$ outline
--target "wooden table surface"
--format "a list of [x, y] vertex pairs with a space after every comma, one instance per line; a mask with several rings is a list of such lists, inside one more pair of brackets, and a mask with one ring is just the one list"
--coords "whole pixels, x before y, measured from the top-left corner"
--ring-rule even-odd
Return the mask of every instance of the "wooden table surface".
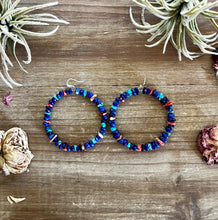
[[[0, 220], [13, 220], [46, 219], [51, 220], [74, 219], [101, 219], [180, 220], [218, 219], [218, 165], [211, 167], [202, 162], [202, 157], [197, 148], [196, 142], [199, 131], [205, 126], [218, 124], [218, 91], [217, 82], [212, 69], [212, 59], [210, 55], [205, 55], [193, 61], [184, 58], [179, 63], [176, 52], [169, 44], [166, 54], [162, 55], [162, 45], [154, 48], [145, 48], [146, 38], [137, 33], [129, 18], [129, 7], [133, 6], [136, 19], [139, 19], [139, 10], [131, 1], [121, 0], [115, 1], [101, 0], [60, 0], [59, 5], [46, 10], [70, 22], [70, 25], [62, 25], [54, 36], [43, 38], [27, 38], [32, 52], [33, 59], [31, 64], [25, 67], [29, 73], [22, 73], [17, 66], [10, 70], [11, 75], [19, 82], [23, 82], [23, 87], [10, 90], [0, 81], [0, 98], [10, 92], [15, 96], [9, 108], [0, 103], [1, 130], [6, 130], [15, 126], [23, 128], [28, 134], [31, 151], [35, 156], [29, 168], [31, 172], [18, 175], [0, 176]], [[96, 92], [104, 103], [108, 111], [115, 97], [132, 87], [137, 87], [142, 84], [145, 73], [147, 78], [146, 85], [161, 91], [173, 101], [177, 123], [176, 127], [166, 146], [150, 152], [134, 152], [116, 142], [110, 133], [109, 128], [105, 138], [92, 149], [82, 153], [66, 152], [60, 151], [55, 145], [50, 144], [42, 125], [44, 109], [49, 99], [61, 89], [65, 89], [67, 79], [72, 78], [84, 81], [77, 86]], [[140, 96], [130, 99], [120, 107], [117, 116], [117, 126], [127, 139], [140, 143], [147, 142], [158, 136], [165, 126], [166, 112], [158, 102], [149, 96]], [[100, 119], [95, 105], [77, 96], [73, 96], [62, 100], [57, 104], [53, 113], [53, 129], [65, 141], [76, 144], [94, 137], [99, 127]], [[23, 202], [11, 205], [7, 200], [8, 195], [27, 198]], [[214, 31], [205, 19], [199, 19], [202, 29], [209, 34]], [[31, 5], [45, 2], [44, 0], [23, 0], [21, 5]], [[17, 53], [19, 57], [26, 58], [21, 47]], [[195, 49], [190, 43], [190, 49]]]

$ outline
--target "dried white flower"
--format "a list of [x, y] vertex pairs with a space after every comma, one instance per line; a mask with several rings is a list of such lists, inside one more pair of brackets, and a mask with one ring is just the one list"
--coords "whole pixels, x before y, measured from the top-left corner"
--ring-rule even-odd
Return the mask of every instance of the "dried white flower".
[[15, 174], [20, 173], [27, 171], [28, 166], [30, 163], [33, 157], [33, 155], [29, 149], [28, 145], [28, 141], [27, 134], [20, 128], [14, 127], [16, 128], [12, 128], [7, 131], [3, 133], [2, 131], [0, 132], [1, 144], [1, 152], [2, 156], [0, 158], [0, 168], [4, 171], [5, 175], [9, 175], [11, 173]]
[[47, 3], [45, 4], [28, 7], [21, 7], [17, 8], [17, 6], [21, 0], [15, 0], [12, 4], [12, 0], [0, 0], [0, 52], [3, 72], [4, 73], [0, 72], [0, 78], [12, 89], [12, 84], [17, 86], [21, 86], [23, 85], [14, 81], [10, 76], [8, 72], [8, 65], [13, 66], [12, 62], [6, 53], [7, 48], [15, 60], [18, 64], [22, 71], [26, 72], [22, 66], [16, 54], [16, 45], [21, 44], [25, 48], [27, 55], [27, 60], [23, 60], [24, 64], [29, 64], [31, 61], [31, 52], [27, 42], [25, 39], [24, 35], [35, 36], [40, 37], [49, 36], [53, 34], [58, 30], [59, 26], [58, 26], [53, 30], [45, 33], [41, 33], [35, 32], [25, 29], [25, 25], [49, 25], [49, 23], [60, 23], [69, 24], [65, 21], [60, 19], [54, 15], [48, 13], [44, 13], [30, 14], [29, 13], [39, 9], [42, 9], [48, 7], [53, 6], [58, 4], [58, 2]]
[[[213, 45], [217, 43], [218, 34], [215, 32], [212, 34], [202, 34], [199, 28], [197, 20], [198, 15], [201, 15], [210, 20], [214, 27], [218, 29], [218, 25], [214, 19], [218, 19], [218, 11], [210, 10], [218, 5], [218, 1], [210, 2], [206, 0], [158, 0], [154, 1], [144, 0], [131, 0], [135, 3], [142, 8], [141, 18], [142, 24], [137, 23], [134, 19], [132, 14], [132, 10], [130, 7], [130, 16], [132, 23], [137, 27], [137, 32], [145, 34], [151, 34], [151, 37], [146, 41], [151, 42], [156, 39], [156, 42], [145, 46], [149, 47], [153, 47], [159, 44], [164, 41], [163, 53], [165, 53], [167, 44], [168, 44], [169, 40], [178, 52], [179, 60], [181, 60], [182, 53], [187, 58], [191, 59], [199, 57], [202, 53], [211, 54], [216, 54], [212, 51], [216, 48]], [[147, 10], [160, 19], [159, 23], [153, 24], [148, 23], [145, 19], [145, 10]], [[202, 52], [193, 52], [189, 51], [187, 47], [186, 40], [187, 36], [192, 40], [193, 44], [197, 46]], [[175, 29], [177, 30], [175, 34]]]

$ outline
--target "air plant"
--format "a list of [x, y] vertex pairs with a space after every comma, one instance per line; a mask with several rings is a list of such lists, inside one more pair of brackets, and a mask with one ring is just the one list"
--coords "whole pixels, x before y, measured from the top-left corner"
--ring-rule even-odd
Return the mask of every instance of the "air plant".
[[0, 76], [4, 83], [11, 88], [13, 88], [11, 85], [22, 86], [22, 84], [15, 82], [11, 77], [8, 72], [9, 69], [8, 66], [14, 67], [6, 51], [8, 50], [19, 66], [22, 71], [27, 72], [23, 67], [16, 54], [16, 45], [18, 44], [22, 45], [25, 49], [27, 56], [27, 60], [22, 61], [25, 64], [29, 64], [31, 61], [31, 52], [27, 42], [24, 36], [26, 35], [31, 36], [43, 37], [52, 35], [58, 30], [59, 26], [57, 26], [51, 31], [43, 33], [35, 32], [24, 28], [27, 24], [28, 26], [35, 25], [49, 25], [49, 23], [60, 23], [69, 24], [65, 21], [60, 19], [54, 15], [49, 13], [36, 13], [32, 14], [31, 12], [48, 7], [53, 6], [58, 4], [58, 2], [47, 3], [45, 4], [28, 7], [17, 7], [21, 0], [15, 0], [12, 4], [12, 0], [0, 0], [0, 51], [2, 66], [2, 72], [0, 72]]
[[[130, 17], [132, 22], [135, 26], [137, 28], [137, 32], [144, 34], [151, 34], [151, 37], [147, 41], [152, 43], [144, 45], [148, 47], [153, 47], [158, 45], [162, 42], [164, 42], [163, 53], [165, 53], [168, 42], [170, 41], [175, 49], [178, 51], [178, 55], [180, 62], [182, 58], [182, 54], [186, 57], [192, 60], [198, 57], [204, 53], [209, 54], [218, 54], [212, 51], [216, 48], [214, 46], [217, 42], [218, 35], [217, 32], [210, 34], [202, 34], [197, 21], [197, 17], [201, 15], [210, 20], [216, 29], [218, 29], [218, 25], [215, 20], [218, 19], [218, 11], [210, 10], [218, 5], [218, 1], [210, 2], [206, 0], [158, 0], [154, 1], [144, 0], [131, 0], [141, 8], [141, 24], [135, 21], [132, 14], [132, 10], [130, 7]], [[147, 10], [152, 14], [159, 18], [161, 20], [155, 24], [151, 24], [146, 21], [145, 16], [145, 10]], [[188, 36], [194, 44], [201, 50], [198, 52], [192, 52], [188, 50], [186, 41]]]

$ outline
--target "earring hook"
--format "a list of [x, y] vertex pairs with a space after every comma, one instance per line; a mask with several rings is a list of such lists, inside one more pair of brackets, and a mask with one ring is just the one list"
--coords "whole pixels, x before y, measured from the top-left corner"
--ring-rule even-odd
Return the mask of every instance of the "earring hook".
[[142, 83], [139, 87], [140, 90], [143, 89], [144, 85], [145, 87], [147, 77], [146, 76], [145, 72], [143, 75], [144, 77], [143, 85]]
[[67, 87], [70, 87], [75, 88], [75, 85], [72, 85], [68, 83], [71, 81], [73, 81], [77, 83], [82, 83], [85, 81], [81, 81], [71, 78], [69, 78], [66, 83]]

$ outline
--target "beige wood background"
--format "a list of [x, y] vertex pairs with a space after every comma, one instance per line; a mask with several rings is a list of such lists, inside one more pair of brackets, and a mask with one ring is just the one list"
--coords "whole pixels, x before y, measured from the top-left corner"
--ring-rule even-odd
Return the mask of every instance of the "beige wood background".
[[[9, 71], [16, 80], [23, 83], [23, 87], [10, 90], [0, 81], [0, 98], [10, 92], [15, 96], [10, 108], [0, 104], [1, 129], [6, 130], [14, 126], [22, 127], [28, 134], [30, 148], [35, 156], [30, 167], [30, 172], [20, 175], [0, 176], [0, 220], [46, 219], [50, 220], [75, 219], [103, 219], [180, 220], [218, 219], [218, 166], [209, 167], [202, 162], [201, 155], [197, 149], [196, 141], [199, 130], [208, 125], [217, 124], [218, 118], [218, 91], [217, 82], [212, 69], [212, 59], [209, 54], [193, 61], [183, 58], [182, 62], [178, 61], [176, 52], [169, 44], [166, 55], [162, 55], [162, 45], [155, 48], [144, 48], [146, 38], [136, 32], [130, 21], [128, 11], [130, 6], [134, 6], [135, 18], [139, 19], [139, 10], [130, 1], [122, 0], [115, 1], [101, 0], [60, 0], [59, 5], [46, 10], [70, 22], [70, 25], [62, 25], [54, 36], [39, 39], [27, 37], [32, 52], [33, 62], [27, 66], [28, 74], [22, 73], [17, 66]], [[78, 86], [96, 92], [108, 110], [114, 98], [127, 89], [140, 85], [143, 81], [143, 74], [147, 75], [147, 85], [164, 93], [174, 102], [177, 125], [166, 146], [155, 151], [142, 153], [130, 151], [115, 141], [108, 130], [106, 137], [94, 148], [84, 153], [62, 152], [49, 142], [42, 124], [45, 104], [60, 89], [65, 89], [68, 77], [86, 81]], [[119, 108], [117, 123], [124, 136], [130, 140], [141, 143], [148, 141], [159, 135], [165, 124], [166, 112], [156, 100], [145, 95], [129, 100]], [[57, 104], [53, 113], [53, 129], [66, 141], [77, 144], [93, 137], [98, 129], [100, 121], [97, 110], [94, 105], [80, 97], [73, 96], [62, 100]], [[6, 199], [8, 195], [27, 198], [23, 203], [10, 205]], [[202, 30], [211, 34], [213, 30], [206, 20], [200, 19]], [[31, 5], [45, 2], [41, 0], [23, 0], [21, 5]], [[17, 55], [25, 57], [21, 48]]]

